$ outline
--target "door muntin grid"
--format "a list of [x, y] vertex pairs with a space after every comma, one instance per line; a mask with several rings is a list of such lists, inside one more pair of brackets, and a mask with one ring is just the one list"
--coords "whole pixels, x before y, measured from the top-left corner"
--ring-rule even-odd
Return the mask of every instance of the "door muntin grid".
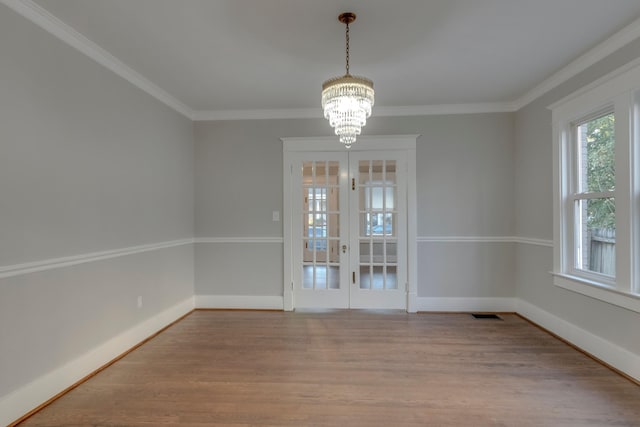
[[294, 262], [292, 273], [292, 306], [302, 308], [372, 308], [401, 309], [406, 307], [406, 233], [406, 160], [403, 152], [382, 150], [378, 151], [332, 152], [300, 152], [292, 162], [291, 175], [294, 180], [292, 245]]
[[303, 202], [302, 217], [302, 288], [312, 290], [335, 290], [340, 289], [340, 207], [339, 203], [340, 187], [340, 165], [338, 161], [303, 161], [302, 170], [302, 198]]
[[359, 250], [359, 281], [358, 286], [360, 290], [398, 290], [398, 215], [397, 202], [398, 198], [397, 165], [396, 160], [359, 160], [358, 165], [358, 200], [359, 234], [358, 238]]

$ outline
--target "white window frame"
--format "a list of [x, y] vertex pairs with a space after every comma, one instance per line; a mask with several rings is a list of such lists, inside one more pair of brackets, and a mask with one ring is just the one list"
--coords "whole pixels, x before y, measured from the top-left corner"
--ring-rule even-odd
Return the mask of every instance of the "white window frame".
[[[581, 277], [592, 282], [599, 283], [608, 287], [615, 289], [616, 285], [616, 278], [596, 272], [577, 268], [576, 266], [578, 255], [578, 247], [582, 245], [579, 240], [582, 236], [581, 230], [576, 229], [577, 221], [576, 202], [581, 201], [595, 200], [603, 198], [615, 198], [615, 191], [598, 192], [598, 193], [586, 191], [581, 187], [585, 184], [582, 180], [581, 173], [581, 147], [582, 143], [579, 138], [578, 134], [580, 126], [586, 123], [609, 114], [615, 114], [615, 105], [608, 105], [604, 108], [590, 113], [576, 121], [570, 123], [567, 145], [567, 161], [564, 166], [567, 173], [568, 186], [563, 215], [566, 217], [566, 244], [565, 248], [566, 270], [571, 276]], [[569, 239], [573, 235], [573, 245]]]
[[[554, 149], [553, 153], [554, 211], [554, 262], [553, 267], [554, 285], [640, 313], [640, 199], [640, 59], [615, 71], [552, 105]], [[580, 199], [578, 185], [579, 181], [577, 151], [579, 143], [575, 126], [610, 112], [615, 114], [615, 152], [616, 186], [614, 193], [616, 208], [616, 277], [612, 277], [575, 268], [576, 233], [574, 209], [576, 197]]]

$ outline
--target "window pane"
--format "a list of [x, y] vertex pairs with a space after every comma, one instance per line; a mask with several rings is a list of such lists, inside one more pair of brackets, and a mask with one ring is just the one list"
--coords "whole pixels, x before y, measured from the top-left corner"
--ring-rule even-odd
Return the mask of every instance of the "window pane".
[[360, 214], [360, 236], [390, 236], [395, 237], [396, 233], [396, 227], [397, 213], [391, 213], [374, 212], [370, 213], [366, 213]]
[[386, 163], [386, 169], [385, 178], [388, 182], [395, 183], [396, 181], [396, 162], [393, 160], [387, 160]]
[[387, 242], [386, 243], [386, 262], [389, 263], [396, 263], [398, 262], [397, 255], [397, 243]]
[[382, 266], [373, 266], [373, 276], [371, 285], [372, 289], [384, 289], [384, 284], [385, 280], [384, 275], [384, 267]]
[[315, 277], [315, 289], [327, 289], [327, 271], [325, 266], [316, 266], [314, 267]]
[[339, 278], [340, 280], [339, 273], [339, 267], [337, 266], [330, 266], [329, 269], [328, 281], [328, 285], [329, 289], [339, 289], [340, 287]]
[[576, 259], [577, 268], [610, 276], [615, 276], [615, 244], [616, 240], [615, 219], [615, 202], [613, 198], [596, 198], [598, 199], [578, 200], [576, 204], [578, 236]]
[[398, 288], [397, 277], [397, 266], [393, 265], [395, 266], [387, 266], [386, 269], [386, 288], [389, 289], [396, 289]]
[[302, 287], [305, 289], [312, 289], [313, 287], [314, 275], [314, 267], [311, 265], [307, 265], [303, 266], [303, 280]]
[[360, 268], [360, 286], [359, 284], [360, 289], [370, 289], [371, 285], [370, 284], [371, 280], [370, 273], [370, 267], [367, 265], [361, 265]]
[[578, 126], [580, 177], [580, 192], [598, 192], [613, 191], [615, 188], [615, 169], [614, 150], [615, 146], [614, 123], [615, 121], [613, 113], [589, 121]]

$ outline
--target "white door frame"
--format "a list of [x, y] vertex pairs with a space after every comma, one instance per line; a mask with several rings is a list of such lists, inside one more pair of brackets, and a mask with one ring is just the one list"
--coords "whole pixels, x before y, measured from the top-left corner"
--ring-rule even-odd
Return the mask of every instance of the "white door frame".
[[[393, 135], [389, 136], [359, 136], [356, 143], [351, 146], [350, 151], [389, 150], [397, 150], [406, 151], [408, 160], [407, 181], [407, 282], [406, 286], [407, 298], [407, 312], [414, 314], [417, 310], [417, 212], [416, 173], [416, 142], [419, 135]], [[294, 310], [293, 297], [293, 253], [292, 246], [294, 235], [292, 227], [293, 187], [291, 154], [296, 152], [315, 151], [325, 151], [332, 152], [346, 150], [338, 141], [337, 137], [288, 137], [282, 138], [283, 146], [283, 235], [284, 240], [283, 267], [283, 289], [284, 311], [290, 311]]]

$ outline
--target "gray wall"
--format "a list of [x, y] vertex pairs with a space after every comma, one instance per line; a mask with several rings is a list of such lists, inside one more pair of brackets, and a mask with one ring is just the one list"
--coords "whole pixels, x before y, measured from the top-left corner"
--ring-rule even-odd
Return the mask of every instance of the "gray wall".
[[[0, 267], [169, 241], [193, 237], [194, 218], [193, 209], [193, 124], [188, 120], [2, 5], [0, 9]], [[193, 248], [190, 244], [0, 279], [0, 397], [63, 364], [109, 339], [193, 295]], [[135, 299], [143, 295], [144, 306], [138, 310]]]
[[[517, 112], [515, 123], [516, 134], [515, 143], [516, 186], [515, 208], [516, 232], [519, 236], [543, 239], [553, 239], [552, 134], [551, 112], [547, 106], [634, 59], [640, 57], [640, 39], [623, 48], [536, 100]], [[517, 257], [517, 293], [518, 297], [591, 333], [640, 355], [640, 314], [556, 287], [549, 272], [553, 264], [553, 248], [518, 244]]]
[[[457, 238], [511, 236], [514, 230], [513, 215], [513, 113], [411, 117], [377, 117], [364, 128], [363, 135], [421, 134], [417, 146], [418, 235], [427, 237], [444, 236]], [[272, 210], [282, 210], [283, 189], [282, 144], [279, 137], [325, 136], [332, 131], [327, 122], [321, 119], [196, 122], [195, 127], [196, 155], [196, 235], [200, 238], [219, 238], [282, 237], [282, 222], [272, 222]], [[419, 297], [469, 296], [480, 297], [515, 296], [513, 242], [440, 243], [424, 241], [419, 244]], [[196, 295], [282, 295], [282, 245], [270, 243], [231, 243], [215, 241], [196, 244]], [[249, 265], [239, 269], [234, 259], [247, 249], [246, 261], [270, 265], [258, 281]]]

